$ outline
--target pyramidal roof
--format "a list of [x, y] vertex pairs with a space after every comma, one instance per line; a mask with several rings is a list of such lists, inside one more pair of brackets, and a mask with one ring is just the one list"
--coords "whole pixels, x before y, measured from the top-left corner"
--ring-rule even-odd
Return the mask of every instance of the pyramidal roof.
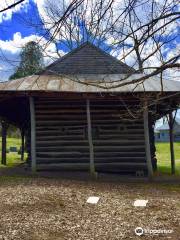
[[83, 44], [79, 47], [67, 54], [50, 65], [46, 68], [44, 73], [47, 74], [102, 74], [123, 74], [134, 73], [135, 71], [134, 69], [125, 64], [118, 60], [114, 57], [108, 54], [99, 48], [87, 42]]

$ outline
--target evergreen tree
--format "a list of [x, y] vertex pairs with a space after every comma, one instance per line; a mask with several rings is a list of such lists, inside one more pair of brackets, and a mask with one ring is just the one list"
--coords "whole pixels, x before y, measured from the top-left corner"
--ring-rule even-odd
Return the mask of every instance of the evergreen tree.
[[20, 63], [16, 70], [14, 74], [10, 76], [10, 80], [19, 78], [24, 77], [35, 74], [43, 69], [43, 55], [39, 45], [35, 42], [34, 41], [30, 41], [23, 47], [21, 52], [20, 55]]

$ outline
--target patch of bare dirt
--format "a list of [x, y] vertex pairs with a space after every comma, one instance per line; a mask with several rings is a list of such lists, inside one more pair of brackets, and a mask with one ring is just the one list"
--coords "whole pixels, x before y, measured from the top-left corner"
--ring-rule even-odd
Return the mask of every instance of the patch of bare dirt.
[[[110, 183], [86, 182], [41, 178], [23, 178], [17, 179], [15, 178], [7, 179], [0, 179], [0, 240], [79, 240], [97, 240], [142, 239], [171, 239], [176, 240], [180, 239], [180, 186], [174, 186], [156, 184]], [[156, 235], [152, 234], [143, 235], [140, 237], [135, 235], [134, 230], [137, 226], [147, 229], [162, 229], [173, 230], [173, 233]], [[143, 208], [135, 208], [132, 204], [135, 199], [149, 199], [147, 207]], [[85, 202], [89, 196], [99, 196], [101, 201], [96, 205], [92, 205]]]

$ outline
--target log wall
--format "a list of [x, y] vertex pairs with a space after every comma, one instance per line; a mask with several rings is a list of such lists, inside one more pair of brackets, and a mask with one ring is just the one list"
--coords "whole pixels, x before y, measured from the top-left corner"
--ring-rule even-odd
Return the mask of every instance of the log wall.
[[[81, 170], [89, 170], [89, 149], [87, 129], [86, 100], [64, 100], [56, 98], [37, 98], [35, 101], [36, 138], [36, 153], [37, 169], [42, 170], [40, 169]], [[145, 154], [144, 132], [143, 119], [133, 120], [131, 116], [128, 120], [121, 120], [120, 117], [128, 110], [118, 101], [90, 100], [90, 108], [91, 114], [93, 142], [94, 147], [95, 169], [99, 172], [113, 172], [125, 174], [135, 174], [142, 171], [147, 175], [147, 170]]]
[[[146, 162], [145, 153], [144, 132], [143, 119], [137, 120], [132, 120], [132, 116], [129, 116], [129, 119], [120, 119], [123, 115], [127, 117], [127, 110], [125, 106], [119, 101], [91, 101], [91, 109], [92, 123], [94, 134], [93, 139], [95, 154], [95, 162], [97, 171], [114, 172], [129, 173], [133, 174], [139, 171], [144, 171], [144, 173], [147, 173], [147, 169]], [[130, 103], [129, 108], [132, 107]]]

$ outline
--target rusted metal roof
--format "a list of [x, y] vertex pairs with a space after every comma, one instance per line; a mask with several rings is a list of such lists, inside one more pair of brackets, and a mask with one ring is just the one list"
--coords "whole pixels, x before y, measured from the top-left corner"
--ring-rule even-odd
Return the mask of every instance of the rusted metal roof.
[[[78, 48], [74, 50], [50, 65], [42, 72], [36, 75], [0, 83], [0, 92], [5, 91], [39, 91], [62, 92], [96, 92], [122, 92], [126, 93], [131, 92], [162, 92], [160, 91], [169, 92], [180, 92], [180, 81], [167, 80], [163, 80], [163, 85], [158, 77], [152, 77], [141, 83], [130, 83], [144, 76], [141, 74], [135, 73], [134, 69], [121, 62], [115, 58], [104, 52], [100, 49], [89, 43], [85, 43]], [[122, 83], [127, 83], [123, 86], [116, 86]]]
[[85, 74], [81, 75], [63, 75], [59, 76], [53, 75], [35, 75], [27, 77], [0, 83], [0, 92], [5, 91], [39, 91], [62, 92], [96, 92], [94, 93], [101, 92], [122, 92], [126, 93], [131, 92], [161, 92], [163, 87], [163, 92], [180, 92], [180, 81], [168, 80], [163, 80], [163, 85], [161, 85], [161, 80], [157, 77], [153, 77], [146, 80], [142, 83], [131, 83], [127, 85], [120, 87], [114, 87], [119, 83], [124, 82], [129, 82], [142, 76], [142, 75], [138, 74], [134, 74], [129, 77], [125, 80], [123, 80], [125, 75], [119, 74], [111, 74], [107, 75], [97, 74]]

